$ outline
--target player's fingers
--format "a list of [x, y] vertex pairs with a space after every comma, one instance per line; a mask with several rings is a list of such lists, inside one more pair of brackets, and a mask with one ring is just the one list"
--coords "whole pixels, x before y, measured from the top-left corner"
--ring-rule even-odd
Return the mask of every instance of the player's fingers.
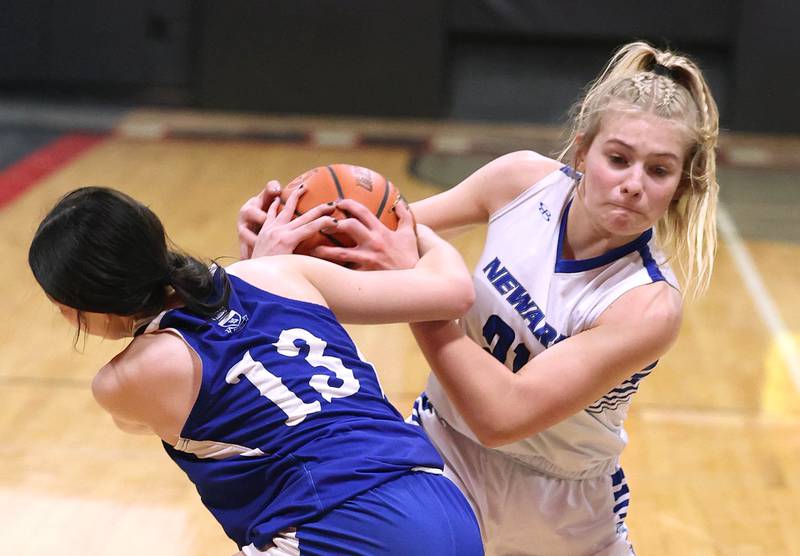
[[253, 231], [257, 231], [264, 223], [267, 217], [267, 213], [255, 204], [245, 204], [240, 211], [239, 218], [240, 223]]
[[316, 233], [321, 232], [324, 234], [333, 234], [339, 232], [339, 225], [341, 221], [329, 215], [325, 215], [313, 220], [298, 228], [299, 231], [306, 237], [310, 237]]
[[257, 198], [259, 202], [260, 207], [265, 210], [271, 205], [274, 198], [280, 195], [281, 191], [280, 183], [276, 180], [270, 180]]
[[299, 199], [305, 193], [306, 189], [303, 184], [301, 184], [292, 190], [285, 202], [284, 208], [278, 216], [278, 221], [285, 223], [291, 220], [295, 212]]
[[362, 263], [368, 261], [368, 257], [355, 248], [349, 247], [337, 247], [324, 245], [320, 245], [311, 250], [309, 253], [312, 256], [341, 264], [347, 264], [353, 266], [361, 266]]
[[[274, 223], [277, 219], [277, 215], [274, 221], [268, 221], [258, 230], [253, 231], [257, 237], [254, 244], [258, 242], [262, 238], [274, 233], [275, 227], [274, 225], [266, 225], [266, 223]], [[273, 204], [278, 203], [278, 201], [274, 199]], [[272, 205], [269, 210], [273, 209]]]
[[280, 205], [280, 197], [275, 197], [270, 204], [266, 214], [268, 214], [266, 218], [271, 220], [276, 218]]
[[292, 241], [298, 243], [313, 236], [315, 234], [319, 232], [327, 234], [338, 233], [338, 224], [340, 221], [330, 216], [322, 216], [299, 227], [292, 231], [291, 237]]
[[352, 199], [345, 198], [337, 201], [335, 206], [344, 212], [349, 216], [361, 222], [364, 227], [371, 230], [383, 225], [377, 217], [364, 205]]
[[281, 186], [280, 181], [272, 179], [274, 180], [269, 180], [265, 188], [271, 195], [279, 195], [281, 191]]
[[292, 224], [296, 227], [304, 226], [313, 221], [323, 216], [329, 215], [334, 212], [336, 208], [333, 202], [330, 202], [316, 206], [292, 220]]
[[250, 258], [250, 254], [252, 253], [252, 249], [257, 239], [257, 234], [245, 226], [243, 225], [239, 227], [238, 231], [240, 251], [240, 257], [242, 260]]
[[394, 207], [395, 212], [398, 218], [398, 230], [414, 229], [414, 219], [411, 211], [404, 200], [405, 199], [400, 198]]
[[346, 218], [339, 221], [336, 229], [337, 233], [344, 233], [359, 245], [366, 243], [372, 238], [372, 232], [361, 221], [355, 218]]

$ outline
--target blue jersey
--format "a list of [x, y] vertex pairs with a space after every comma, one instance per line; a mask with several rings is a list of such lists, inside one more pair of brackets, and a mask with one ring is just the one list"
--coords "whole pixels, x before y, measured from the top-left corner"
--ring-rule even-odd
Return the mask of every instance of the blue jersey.
[[[200, 392], [175, 446], [164, 443], [165, 450], [195, 484], [203, 502], [238, 546], [266, 546], [279, 531], [311, 521], [356, 495], [397, 478], [415, 468], [442, 469], [442, 461], [419, 427], [408, 425], [385, 398], [372, 365], [363, 360], [353, 342], [328, 307], [281, 297], [257, 288], [230, 275], [231, 294], [226, 308], [212, 318], [205, 318], [184, 309], [166, 311], [148, 329], [175, 329], [198, 355], [203, 365]], [[221, 287], [221, 272], [216, 273], [217, 286]]]

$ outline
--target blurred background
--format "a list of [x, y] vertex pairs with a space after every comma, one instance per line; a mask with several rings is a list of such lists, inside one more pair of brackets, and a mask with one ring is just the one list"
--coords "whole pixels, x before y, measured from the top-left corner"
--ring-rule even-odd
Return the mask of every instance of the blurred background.
[[250, 1], [171, 0], [132, 2], [31, 0], [5, 3], [0, 28], [0, 84], [3, 94], [14, 97], [172, 106], [281, 113], [391, 116], [549, 123], [559, 124], [570, 102], [619, 45], [637, 38], [691, 53], [704, 68], [721, 107], [724, 127], [734, 130], [775, 133], [800, 132], [800, 112], [795, 107], [800, 41], [795, 29], [800, 7], [786, 0], [677, 0], [667, 3], [644, 3], [628, 0], [546, 2], [542, 0], [381, 0], [290, 0]]
[[638, 38], [691, 53], [705, 69], [721, 107], [726, 129], [776, 133], [800, 132], [800, 112], [796, 108], [796, 68], [800, 59], [800, 39], [793, 29], [800, 13], [797, 3], [780, 0], [677, 0], [664, 5], [623, 0], [546, 2], [541, 0], [429, 0], [424, 2], [392, 0], [289, 0], [251, 1], [172, 0], [129, 2], [31, 0], [5, 3], [0, 29], [0, 84], [5, 95], [70, 100], [306, 114], [337, 114], [559, 123], [568, 104], [619, 44]]
[[[412, 201], [448, 188], [493, 157], [521, 148], [555, 154], [569, 108], [618, 47], [638, 38], [688, 54], [701, 65], [719, 104], [723, 129], [718, 156], [721, 189], [720, 248], [710, 292], [687, 310], [681, 338], [639, 390], [627, 427], [632, 441], [622, 459], [633, 491], [628, 521], [637, 553], [644, 555], [800, 555], [800, 302], [796, 293], [800, 278], [800, 73], [800, 3], [776, 0], [676, 0], [660, 3], [619, 0], [546, 2], [539, 0], [148, 0], [139, 2], [30, 0], [3, 3], [0, 21], [0, 256], [9, 269], [0, 287], [5, 312], [0, 328], [0, 554], [131, 555], [231, 555], [236, 549], [202, 507], [191, 485], [165, 457], [156, 439], [121, 434], [95, 404], [89, 390], [92, 374], [125, 343], [90, 340], [73, 347], [73, 334], [39, 291], [27, 268], [26, 249], [40, 219], [60, 195], [82, 184], [105, 184], [125, 191], [154, 208], [177, 244], [198, 255], [237, 258], [234, 220], [239, 207], [271, 177], [286, 181], [314, 166], [342, 161], [368, 166], [391, 178]], [[377, 327], [348, 327], [362, 350], [376, 365], [390, 400], [406, 415], [428, 372], [405, 325]], [[481, 252], [482, 228], [453, 239], [470, 264]]]

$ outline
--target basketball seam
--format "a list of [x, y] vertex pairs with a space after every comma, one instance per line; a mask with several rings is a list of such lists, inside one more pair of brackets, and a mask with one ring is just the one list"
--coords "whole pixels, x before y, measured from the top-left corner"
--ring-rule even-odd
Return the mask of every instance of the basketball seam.
[[376, 212], [376, 217], [380, 218], [388, 200], [390, 183], [389, 180], [384, 177], [385, 188], [384, 189], [384, 194], [380, 204]]
[[321, 231], [319, 233], [327, 238], [338, 247], [343, 247], [345, 246], [343, 242], [342, 242], [332, 235]]
[[329, 165], [326, 167], [330, 173], [334, 181], [335, 186], [337, 190], [339, 199], [344, 199], [344, 193], [342, 187], [340, 183], [337, 175], [333, 168]]

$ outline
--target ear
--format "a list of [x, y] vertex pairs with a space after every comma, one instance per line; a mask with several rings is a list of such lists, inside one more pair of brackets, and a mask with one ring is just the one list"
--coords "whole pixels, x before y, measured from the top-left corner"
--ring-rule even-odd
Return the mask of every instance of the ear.
[[683, 198], [684, 194], [691, 188], [691, 184], [689, 180], [688, 176], [683, 176], [680, 181], [673, 195], [671, 202], [672, 204], [676, 204], [680, 203]]
[[577, 133], [574, 141], [575, 149], [575, 153], [574, 166], [577, 171], [583, 172], [584, 170], [585, 157], [587, 149], [587, 145], [584, 144], [585, 134], [583, 133]]

